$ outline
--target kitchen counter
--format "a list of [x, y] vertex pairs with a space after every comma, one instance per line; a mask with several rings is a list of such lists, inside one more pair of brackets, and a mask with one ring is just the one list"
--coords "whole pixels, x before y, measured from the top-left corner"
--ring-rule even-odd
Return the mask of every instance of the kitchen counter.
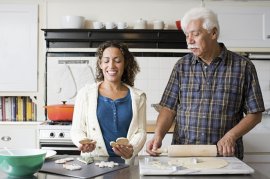
[[[204, 175], [176, 176], [140, 176], [139, 171], [138, 161], [136, 158], [135, 164], [123, 169], [109, 173], [103, 175], [98, 177], [94, 177], [97, 179], [109, 179], [113, 178], [122, 179], [153, 179], [160, 178], [164, 179], [169, 178], [167, 179], [173, 178], [173, 179], [177, 178], [182, 179], [210, 179], [208, 178], [215, 179], [266, 179], [270, 179], [270, 175], [269, 171], [270, 167], [270, 162], [268, 163], [246, 163], [255, 170], [255, 173], [250, 175]], [[37, 173], [32, 179], [69, 179], [73, 178], [74, 179], [73, 177], [67, 177], [58, 175], [43, 173]], [[7, 179], [6, 175], [0, 172], [0, 178]], [[139, 156], [142, 157], [144, 156]]]

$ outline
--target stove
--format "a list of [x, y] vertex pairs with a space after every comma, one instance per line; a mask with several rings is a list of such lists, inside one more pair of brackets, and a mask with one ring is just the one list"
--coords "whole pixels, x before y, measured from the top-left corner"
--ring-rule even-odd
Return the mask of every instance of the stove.
[[71, 122], [56, 122], [48, 120], [43, 123], [41, 123], [38, 127], [39, 142], [39, 146], [41, 149], [50, 150], [55, 150], [59, 156], [60, 155], [66, 154], [75, 155], [80, 154], [80, 152], [76, 146], [73, 143], [70, 136]]

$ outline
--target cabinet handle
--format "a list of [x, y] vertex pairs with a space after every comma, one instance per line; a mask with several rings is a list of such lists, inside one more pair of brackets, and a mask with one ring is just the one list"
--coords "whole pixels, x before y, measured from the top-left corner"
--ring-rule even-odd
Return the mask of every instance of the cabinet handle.
[[10, 141], [11, 139], [11, 137], [9, 136], [5, 136], [1, 137], [1, 140], [4, 141]]

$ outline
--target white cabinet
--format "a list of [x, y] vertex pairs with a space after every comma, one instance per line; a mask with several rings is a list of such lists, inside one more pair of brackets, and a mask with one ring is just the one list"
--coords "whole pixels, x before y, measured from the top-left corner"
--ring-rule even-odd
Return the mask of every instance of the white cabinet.
[[12, 5], [0, 4], [0, 62], [0, 92], [36, 92], [38, 88], [37, 86], [38, 80], [37, 64], [38, 64], [37, 48], [38, 38], [37, 40], [38, 20], [38, 9], [37, 5]]
[[[10, 4], [0, 3], [0, 74], [0, 96], [30, 96], [34, 103], [38, 105], [36, 112], [38, 114], [44, 118], [44, 110], [41, 106], [44, 102], [43, 98], [42, 83], [43, 76], [37, 74], [42, 74], [43, 65], [42, 62], [38, 62], [38, 6], [35, 2], [31, 4], [27, 3]], [[0, 102], [0, 108], [4, 107]], [[0, 123], [4, 116], [0, 117]]]
[[234, 7], [219, 6], [215, 7], [208, 7], [217, 13], [220, 25], [220, 29], [221, 29], [219, 41], [224, 42], [227, 47], [257, 47], [255, 48], [262, 47], [270, 47], [270, 8], [258, 7]]
[[1, 130], [0, 139], [0, 149], [6, 147], [11, 149], [28, 148], [38, 148], [37, 131], [37, 127], [38, 123], [23, 123], [18, 122], [14, 123], [0, 123], [0, 132]]

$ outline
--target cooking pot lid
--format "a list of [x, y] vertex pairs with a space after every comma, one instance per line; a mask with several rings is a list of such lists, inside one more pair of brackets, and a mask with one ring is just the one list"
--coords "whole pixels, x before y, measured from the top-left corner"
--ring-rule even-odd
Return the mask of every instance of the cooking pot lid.
[[53, 105], [48, 105], [43, 107], [48, 108], [53, 108], [57, 107], [64, 108], [72, 108], [75, 106], [72, 104], [57, 104]]

